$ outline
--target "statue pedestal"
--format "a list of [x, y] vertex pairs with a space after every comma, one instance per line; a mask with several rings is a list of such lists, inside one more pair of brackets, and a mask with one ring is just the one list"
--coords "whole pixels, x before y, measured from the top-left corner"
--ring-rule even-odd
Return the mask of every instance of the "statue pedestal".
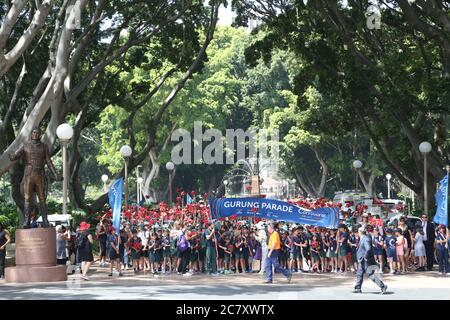
[[5, 269], [5, 278], [6, 282], [26, 283], [27, 282], [44, 282], [67, 281], [67, 266], [56, 266], [56, 233], [55, 228], [35, 228], [33, 229], [23, 229], [17, 230], [15, 235], [16, 241], [16, 251], [15, 253], [16, 267], [9, 267]]

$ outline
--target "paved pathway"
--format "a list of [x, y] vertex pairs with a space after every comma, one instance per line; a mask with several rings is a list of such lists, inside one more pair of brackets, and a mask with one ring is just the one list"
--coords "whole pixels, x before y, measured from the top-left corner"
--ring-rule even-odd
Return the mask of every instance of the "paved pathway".
[[216, 277], [209, 277], [205, 275], [196, 275], [189, 277], [175, 275], [168, 275], [154, 276], [150, 274], [144, 274], [134, 275], [132, 271], [125, 272], [125, 276], [120, 278], [115, 275], [113, 279], [108, 276], [108, 268], [93, 268], [89, 282], [81, 280], [78, 274], [69, 276], [69, 280], [65, 282], [24, 284], [10, 284], [0, 279], [0, 299], [174, 299], [189, 300], [193, 299], [234, 300], [272, 300], [285, 299], [292, 300], [347, 299], [382, 300], [405, 299], [450, 299], [450, 277], [440, 276], [437, 272], [427, 273], [414, 273], [396, 276], [382, 275], [382, 279], [388, 286], [388, 295], [380, 295], [378, 287], [369, 280], [363, 284], [363, 294], [356, 294], [350, 293], [354, 283], [354, 275], [318, 274], [294, 274], [291, 284], [287, 284], [285, 277], [276, 273], [274, 285], [262, 284], [263, 277], [257, 274], [223, 275]]

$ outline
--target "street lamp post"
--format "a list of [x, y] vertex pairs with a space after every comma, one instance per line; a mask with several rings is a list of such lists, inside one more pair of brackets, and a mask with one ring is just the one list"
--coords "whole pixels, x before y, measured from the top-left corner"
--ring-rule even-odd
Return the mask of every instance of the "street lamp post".
[[168, 204], [169, 202], [169, 207], [171, 206], [172, 202], [172, 173], [175, 167], [174, 163], [169, 161], [170, 162], [166, 163], [166, 169], [168, 170], [169, 174], [169, 180], [168, 184], [169, 190], [169, 199]]
[[128, 162], [130, 157], [132, 153], [132, 148], [127, 145], [125, 145], [120, 148], [120, 153], [123, 158], [124, 158], [125, 166], [124, 164], [125, 174], [125, 178], [124, 176], [125, 182], [125, 199], [124, 203], [125, 209], [128, 205]]
[[427, 184], [427, 156], [430, 151], [431, 153], [432, 147], [430, 143], [426, 141], [425, 141], [421, 143], [420, 142], [419, 149], [422, 154], [424, 158], [424, 213], [428, 215], [428, 203]]
[[139, 177], [140, 179], [139, 172], [139, 168], [143, 166], [142, 165], [138, 165], [136, 168], [136, 200], [139, 205], [141, 199], [141, 195], [140, 191], [141, 189], [139, 182]]
[[228, 180], [224, 180], [223, 182], [224, 186], [224, 194], [226, 197], [227, 191], [227, 186], [229, 182]]
[[353, 162], [353, 166], [355, 170], [355, 186], [356, 192], [358, 189], [358, 174], [359, 170], [362, 166], [362, 162], [360, 160], [356, 160]]
[[109, 177], [105, 174], [101, 176], [101, 181], [102, 179], [104, 186], [103, 184], [104, 192], [107, 192], [108, 191], [107, 186], [107, 182], [109, 179]]
[[57, 136], [60, 140], [62, 146], [63, 168], [63, 214], [67, 214], [67, 209], [68, 187], [68, 181], [67, 158], [67, 146], [73, 136], [73, 128], [68, 124], [64, 123], [59, 125], [56, 131]]
[[137, 180], [137, 199], [138, 205], [142, 200], [142, 187], [143, 179], [142, 177], [138, 177]]
[[390, 199], [390, 180], [392, 176], [390, 175], [392, 174], [387, 173], [389, 174], [386, 174], [388, 193], [388, 199]]

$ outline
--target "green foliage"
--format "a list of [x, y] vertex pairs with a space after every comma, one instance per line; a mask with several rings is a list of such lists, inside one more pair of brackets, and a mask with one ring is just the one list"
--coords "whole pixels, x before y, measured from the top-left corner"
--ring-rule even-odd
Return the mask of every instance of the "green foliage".
[[6, 227], [10, 225], [10, 221], [8, 217], [4, 215], [0, 215], [0, 223], [4, 226]]

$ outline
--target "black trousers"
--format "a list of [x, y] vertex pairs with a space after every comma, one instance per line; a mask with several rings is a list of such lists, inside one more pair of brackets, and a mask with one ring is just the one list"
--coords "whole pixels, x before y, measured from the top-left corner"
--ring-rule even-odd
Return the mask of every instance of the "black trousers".
[[428, 241], [424, 241], [425, 250], [426, 250], [427, 269], [429, 271], [431, 271], [433, 267], [434, 261], [434, 241], [426, 240]]
[[185, 273], [189, 264], [191, 250], [189, 247], [185, 252], [181, 253], [181, 262], [177, 271], [183, 273]]
[[2, 276], [4, 277], [5, 262], [6, 258], [6, 250], [0, 250], [0, 276]]

